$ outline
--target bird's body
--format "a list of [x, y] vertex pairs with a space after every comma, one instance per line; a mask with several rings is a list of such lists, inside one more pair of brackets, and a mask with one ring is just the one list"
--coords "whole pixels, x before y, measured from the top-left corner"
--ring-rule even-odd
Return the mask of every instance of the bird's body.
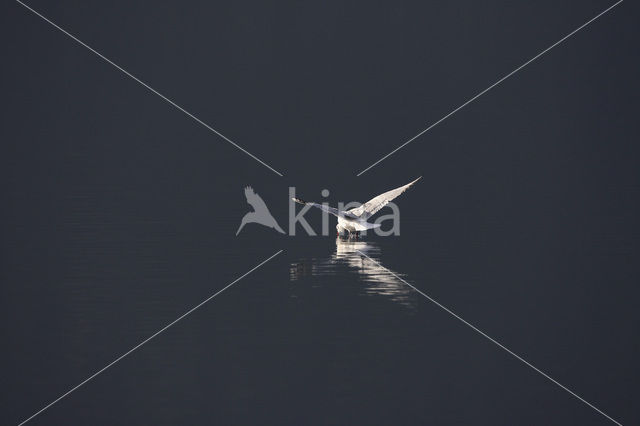
[[364, 231], [368, 229], [378, 228], [381, 224], [370, 223], [365, 220], [354, 219], [344, 218], [338, 217], [338, 223], [337, 228], [339, 234], [341, 231], [345, 231], [349, 233]]
[[312, 202], [306, 202], [297, 198], [293, 198], [294, 201], [300, 204], [313, 206], [333, 215], [337, 216], [338, 220], [336, 227], [338, 234], [348, 233], [349, 235], [356, 234], [362, 231], [379, 227], [380, 224], [367, 222], [367, 220], [391, 201], [405, 191], [420, 179], [420, 177], [406, 185], [386, 192], [373, 198], [359, 207], [344, 211], [339, 210], [325, 205]]

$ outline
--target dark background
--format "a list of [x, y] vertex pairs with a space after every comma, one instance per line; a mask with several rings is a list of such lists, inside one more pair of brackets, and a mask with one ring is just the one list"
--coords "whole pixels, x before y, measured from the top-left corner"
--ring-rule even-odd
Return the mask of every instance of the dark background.
[[[31, 424], [393, 424], [610, 424], [606, 419], [421, 298], [416, 312], [405, 314], [385, 300], [347, 297], [355, 278], [346, 274], [327, 279], [318, 291], [300, 291], [298, 304], [292, 304], [289, 264], [297, 259], [328, 256], [336, 249], [333, 238], [287, 237], [253, 224], [234, 237], [241, 217], [248, 209], [241, 188], [252, 184], [283, 227], [286, 223], [289, 185], [303, 198], [320, 200], [320, 190], [330, 188], [330, 201], [363, 200], [422, 175], [424, 180], [398, 200], [402, 213], [402, 236], [380, 240], [383, 263], [625, 425], [640, 422], [638, 399], [640, 237], [638, 6], [627, 1], [359, 178], [355, 174], [613, 3], [604, 1], [473, 2], [51, 2], [31, 0], [29, 5], [283, 173], [277, 176], [15, 2], [0, 5], [3, 108], [0, 145], [1, 230], [2, 422], [15, 425], [279, 249], [284, 253], [193, 314], [33, 420]], [[313, 227], [320, 230], [320, 215], [308, 215]]]

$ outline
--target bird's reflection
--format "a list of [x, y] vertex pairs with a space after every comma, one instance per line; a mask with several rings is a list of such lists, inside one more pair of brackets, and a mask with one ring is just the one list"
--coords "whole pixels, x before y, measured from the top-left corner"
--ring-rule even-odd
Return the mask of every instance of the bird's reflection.
[[402, 276], [403, 275], [382, 266], [380, 259], [381, 249], [377, 243], [338, 238], [336, 240], [336, 251], [327, 258], [320, 258], [302, 259], [296, 263], [292, 263], [290, 269], [290, 280], [295, 281], [307, 276], [329, 276], [343, 273], [343, 267], [347, 267], [350, 272], [356, 273], [365, 285], [363, 289], [364, 294], [371, 295], [383, 296], [395, 302], [412, 307], [414, 299], [412, 289], [392, 275]]

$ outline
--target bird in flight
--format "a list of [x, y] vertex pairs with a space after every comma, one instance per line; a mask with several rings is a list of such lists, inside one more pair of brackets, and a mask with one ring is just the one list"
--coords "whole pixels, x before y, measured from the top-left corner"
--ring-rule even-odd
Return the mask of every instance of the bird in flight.
[[252, 187], [248, 186], [244, 189], [245, 196], [249, 205], [253, 207], [254, 211], [248, 213], [242, 218], [241, 223], [236, 233], [236, 237], [240, 233], [241, 229], [248, 223], [257, 223], [274, 229], [281, 233], [285, 233], [278, 224], [275, 219], [271, 214], [265, 203], [259, 195], [254, 191]]
[[397, 197], [422, 178], [420, 177], [410, 183], [395, 189], [386, 192], [375, 197], [367, 202], [356, 208], [344, 211], [325, 205], [312, 202], [307, 202], [297, 198], [291, 198], [297, 203], [312, 206], [334, 215], [338, 217], [338, 223], [336, 227], [338, 235], [347, 234], [351, 236], [353, 232], [357, 236], [359, 232], [369, 229], [378, 228], [380, 224], [366, 222], [367, 220], [391, 201]]

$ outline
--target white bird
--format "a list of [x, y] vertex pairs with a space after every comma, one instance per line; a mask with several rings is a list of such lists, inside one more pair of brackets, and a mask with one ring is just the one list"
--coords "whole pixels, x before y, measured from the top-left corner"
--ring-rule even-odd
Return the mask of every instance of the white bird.
[[357, 233], [368, 229], [378, 228], [380, 224], [369, 223], [367, 220], [391, 201], [397, 197], [422, 178], [420, 177], [410, 183], [379, 195], [358, 207], [345, 211], [341, 211], [335, 208], [313, 202], [306, 202], [298, 198], [292, 198], [296, 203], [313, 206], [338, 217], [338, 221], [336, 228], [339, 235], [346, 232], [350, 235], [353, 232]]

